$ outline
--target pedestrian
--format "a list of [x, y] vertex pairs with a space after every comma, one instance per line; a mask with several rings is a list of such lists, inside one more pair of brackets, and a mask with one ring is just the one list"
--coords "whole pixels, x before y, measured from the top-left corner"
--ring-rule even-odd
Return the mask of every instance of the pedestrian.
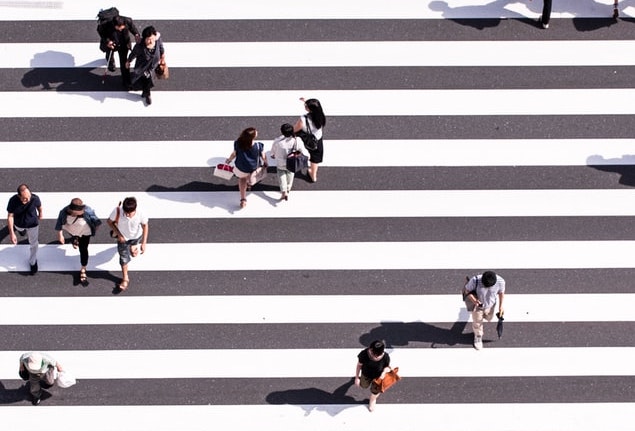
[[126, 63], [126, 68], [130, 68], [131, 61], [135, 60], [135, 65], [131, 77], [133, 89], [142, 91], [141, 97], [145, 99], [146, 105], [150, 105], [152, 102], [150, 89], [154, 87], [153, 79], [157, 66], [165, 67], [165, 54], [162, 40], [160, 35], [153, 26], [148, 26], [142, 30], [142, 41], [136, 44], [130, 54]]
[[117, 15], [110, 21], [102, 25], [99, 32], [101, 37], [100, 45], [100, 49], [106, 53], [106, 59], [108, 62], [108, 70], [112, 72], [116, 71], [114, 52], [118, 53], [123, 86], [127, 89], [131, 89], [131, 83], [130, 72], [126, 65], [128, 54], [132, 47], [131, 34], [134, 38], [136, 43], [140, 41], [141, 37], [132, 19], [128, 17]]
[[287, 169], [287, 158], [290, 153], [297, 151], [305, 154], [305, 148], [302, 139], [297, 139], [291, 124], [286, 123], [281, 126], [281, 135], [274, 139], [272, 147], [270, 152], [271, 158], [276, 160], [277, 175], [281, 194], [280, 200], [287, 200], [292, 187], [295, 173]]
[[263, 143], [255, 141], [258, 135], [257, 130], [253, 127], [248, 127], [242, 131], [239, 137], [234, 142], [234, 150], [226, 160], [226, 164], [231, 163], [235, 158], [235, 166], [233, 170], [234, 174], [238, 177], [238, 183], [240, 195], [240, 208], [244, 208], [247, 203], [246, 194], [250, 175], [257, 169], [260, 161], [266, 170], [267, 165], [267, 161]]
[[552, 0], [543, 0], [543, 8], [541, 16], [538, 21], [542, 26], [543, 29], [547, 29], [549, 26], [550, 17], [552, 8]]
[[85, 285], [88, 283], [87, 278], [87, 266], [89, 257], [88, 248], [91, 237], [95, 235], [97, 227], [102, 223], [91, 207], [86, 206], [80, 198], [73, 198], [69, 204], [61, 210], [58, 216], [55, 228], [58, 233], [58, 240], [61, 244], [65, 244], [64, 231], [71, 235], [73, 249], [79, 248], [81, 269], [80, 267], [79, 279], [80, 283]]
[[323, 161], [323, 129], [326, 123], [326, 119], [320, 101], [316, 99], [308, 99], [300, 98], [304, 103], [305, 110], [309, 113], [300, 117], [294, 126], [294, 130], [298, 136], [302, 138], [306, 145], [309, 133], [313, 134], [317, 140], [315, 149], [308, 145], [305, 146], [309, 153], [310, 157], [309, 175], [311, 182], [316, 182], [317, 178], [318, 164]]
[[10, 239], [13, 244], [17, 244], [17, 239], [16, 232], [22, 236], [26, 235], [30, 246], [29, 262], [31, 275], [37, 274], [38, 270], [37, 254], [39, 246], [39, 221], [43, 218], [42, 205], [39, 197], [35, 194], [31, 193], [29, 186], [25, 184], [20, 184], [17, 189], [17, 194], [10, 198], [7, 207], [8, 216], [7, 222]]
[[136, 257], [140, 253], [145, 253], [149, 228], [148, 219], [146, 215], [138, 209], [136, 197], [126, 197], [121, 205], [116, 207], [111, 213], [107, 222], [113, 231], [117, 238], [117, 249], [119, 256], [119, 261], [122, 271], [122, 280], [112, 293], [116, 294], [126, 290], [129, 285], [128, 265], [132, 257]]
[[63, 371], [62, 365], [50, 356], [44, 353], [36, 352], [28, 352], [21, 355], [19, 363], [19, 374], [23, 380], [28, 380], [31, 399], [33, 405], [39, 405], [42, 393], [42, 382], [49, 387], [55, 383], [55, 369], [58, 373]]
[[471, 277], [466, 277], [467, 281], [463, 293], [467, 300], [471, 301], [475, 306], [472, 312], [472, 326], [474, 334], [474, 346], [476, 350], [481, 350], [483, 346], [483, 324], [484, 320], [491, 321], [493, 317], [497, 302], [498, 302], [499, 314], [502, 316], [504, 312], [503, 303], [505, 291], [505, 280], [493, 271], [485, 271], [484, 273]]
[[380, 394], [380, 387], [373, 381], [377, 378], [383, 379], [386, 373], [390, 371], [390, 359], [389, 355], [385, 350], [385, 343], [381, 340], [376, 340], [371, 342], [368, 348], [362, 350], [358, 355], [358, 361], [355, 373], [355, 385], [365, 389], [370, 387], [369, 411], [374, 411], [377, 399]]

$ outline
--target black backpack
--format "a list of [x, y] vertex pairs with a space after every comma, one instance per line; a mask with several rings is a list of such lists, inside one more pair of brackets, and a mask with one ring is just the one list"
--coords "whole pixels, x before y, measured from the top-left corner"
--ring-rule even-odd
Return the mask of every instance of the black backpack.
[[112, 7], [108, 9], [103, 9], [98, 12], [97, 17], [98, 22], [97, 31], [99, 35], [103, 38], [105, 38], [109, 36], [108, 32], [109, 26], [112, 22], [113, 18], [119, 16], [119, 12], [116, 7]]

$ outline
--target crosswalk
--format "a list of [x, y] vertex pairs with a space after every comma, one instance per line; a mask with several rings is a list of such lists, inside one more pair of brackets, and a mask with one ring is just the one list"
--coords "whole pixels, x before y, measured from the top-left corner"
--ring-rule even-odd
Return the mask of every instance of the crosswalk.
[[[28, 277], [28, 244], [11, 245], [4, 230], [0, 243], [0, 419], [4, 430], [127, 430], [359, 430], [382, 427], [398, 430], [635, 430], [635, 339], [634, 286], [635, 145], [632, 77], [635, 5], [622, 0], [619, 21], [611, 20], [613, 0], [563, 0], [555, 4], [549, 31], [534, 24], [542, 2], [324, 0], [318, 4], [280, 0], [157, 2], [138, 1], [116, 6], [141, 28], [152, 23], [163, 34], [171, 78], [156, 85], [152, 106], [145, 107], [137, 93], [121, 92], [117, 75], [102, 81], [105, 63], [97, 48], [94, 15], [106, 5], [90, 0], [44, 1], [0, 1], [0, 201], [7, 202], [18, 184], [26, 181], [43, 202], [38, 275]], [[212, 167], [226, 159], [240, 130], [253, 124], [268, 149], [281, 124], [302, 115], [301, 97], [318, 97], [326, 111], [325, 158], [317, 184], [297, 178], [288, 202], [280, 202], [274, 174], [252, 190], [247, 208], [239, 210], [236, 182], [212, 177]], [[135, 196], [151, 220], [148, 252], [132, 260], [130, 290], [115, 297], [110, 292], [121, 276], [115, 245], [103, 227], [90, 244], [89, 286], [77, 285], [78, 251], [56, 242], [55, 221], [59, 210], [77, 195], [104, 219], [125, 196]], [[486, 327], [483, 351], [473, 350], [470, 318], [457, 293], [465, 276], [487, 269], [500, 271], [507, 283], [505, 335], [499, 340], [493, 327]], [[368, 393], [352, 385], [357, 352], [375, 339], [385, 339], [404, 379], [380, 398], [376, 412], [367, 411]], [[46, 351], [75, 373], [79, 384], [69, 389], [51, 388], [39, 407], [32, 407], [16, 371], [19, 354], [31, 350]]]

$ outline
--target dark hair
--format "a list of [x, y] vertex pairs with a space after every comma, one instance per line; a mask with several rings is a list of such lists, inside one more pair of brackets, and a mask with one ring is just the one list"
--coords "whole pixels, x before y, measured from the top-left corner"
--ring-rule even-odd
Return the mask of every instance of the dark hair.
[[137, 203], [136, 198], [132, 197], [126, 197], [123, 202], [122, 208], [125, 214], [126, 213], [130, 213], [134, 211], [136, 211], [137, 205]]
[[17, 194], [20, 195], [25, 190], [30, 190], [30, 187], [26, 184], [22, 183], [24, 184], [20, 184], [17, 188]]
[[252, 147], [254, 139], [256, 138], [256, 129], [253, 127], [248, 127], [242, 131], [240, 135], [237, 140], [238, 146], [241, 150], [246, 151]]
[[309, 112], [308, 116], [309, 116], [313, 124], [319, 129], [325, 126], [326, 120], [321, 104], [318, 99], [309, 99], [305, 101], [305, 105]]
[[496, 284], [497, 278], [497, 276], [495, 272], [491, 271], [487, 271], [483, 273], [481, 280], [484, 287], [490, 287]]
[[369, 348], [373, 354], [375, 356], [379, 356], [384, 353], [385, 348], [385, 344], [383, 340], [376, 340], [372, 342], [371, 341]]
[[117, 27], [123, 25], [125, 25], [125, 21], [124, 18], [118, 15], [112, 19], [112, 22], [115, 27]]
[[289, 124], [290, 123], [286, 123], [281, 126], [280, 130], [283, 136], [287, 137], [291, 137], [295, 136], [293, 125]]
[[147, 26], [149, 27], [145, 27], [142, 32], [142, 38], [145, 39], [152, 35], [156, 35], [157, 33], [156, 29], [152, 26]]

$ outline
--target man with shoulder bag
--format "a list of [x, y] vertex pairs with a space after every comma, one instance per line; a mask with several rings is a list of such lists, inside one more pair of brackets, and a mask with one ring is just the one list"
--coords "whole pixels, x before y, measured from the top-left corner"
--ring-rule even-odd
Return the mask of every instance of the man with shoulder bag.
[[466, 304], [466, 308], [472, 313], [472, 326], [474, 334], [474, 346], [476, 350], [481, 350], [483, 346], [483, 324], [484, 320], [491, 321], [493, 317], [497, 302], [499, 310], [497, 315], [502, 317], [504, 312], [503, 303], [505, 292], [505, 280], [493, 271], [485, 271], [484, 273], [476, 275], [470, 278], [466, 276], [467, 282], [463, 289], [463, 298]]

